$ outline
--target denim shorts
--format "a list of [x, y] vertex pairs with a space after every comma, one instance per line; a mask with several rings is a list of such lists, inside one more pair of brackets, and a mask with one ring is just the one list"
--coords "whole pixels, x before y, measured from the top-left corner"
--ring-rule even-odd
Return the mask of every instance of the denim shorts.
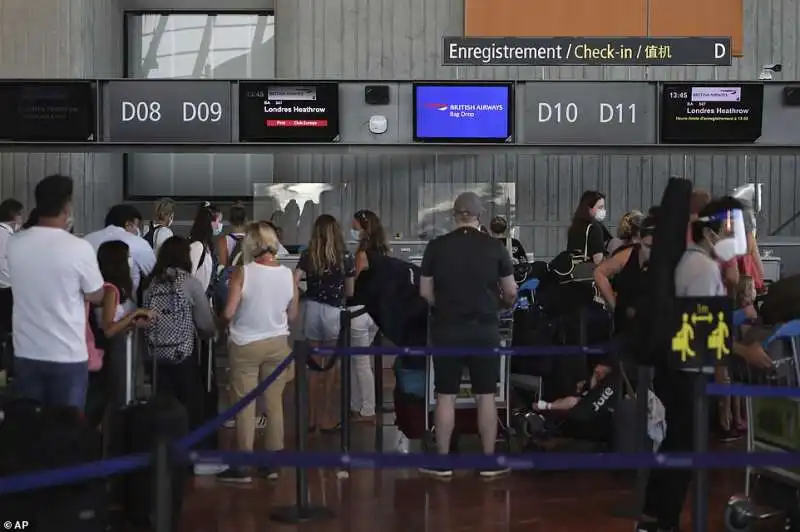
[[20, 397], [36, 400], [43, 406], [72, 406], [83, 411], [85, 407], [89, 376], [88, 367], [88, 361], [72, 363], [53, 362], [15, 357], [14, 362], [14, 379], [13, 384], [15, 393]]

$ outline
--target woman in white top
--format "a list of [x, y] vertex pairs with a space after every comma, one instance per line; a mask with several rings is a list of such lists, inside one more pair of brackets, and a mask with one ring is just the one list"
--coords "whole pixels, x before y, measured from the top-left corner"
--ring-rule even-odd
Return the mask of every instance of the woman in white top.
[[[299, 294], [290, 269], [279, 264], [276, 257], [278, 245], [276, 233], [265, 221], [247, 225], [243, 242], [244, 266], [236, 268], [230, 278], [228, 299], [223, 317], [229, 323], [229, 353], [231, 386], [235, 401], [248, 394], [290, 354], [289, 337], [289, 322], [295, 319], [298, 312]], [[263, 396], [266, 408], [265, 446], [267, 451], [278, 451], [284, 449], [284, 428], [282, 396], [285, 386], [294, 377], [294, 368], [292, 364], [265, 391]], [[237, 444], [240, 451], [253, 451], [255, 428], [254, 406], [252, 402], [236, 415]], [[233, 482], [251, 482], [251, 475], [247, 470], [233, 468], [219, 474], [218, 479]], [[265, 472], [268, 478], [277, 480], [279, 471], [272, 469]]]
[[192, 265], [192, 276], [199, 280], [204, 290], [207, 291], [214, 271], [214, 230], [212, 225], [216, 220], [210, 208], [204, 205], [198, 209], [190, 233], [190, 254]]

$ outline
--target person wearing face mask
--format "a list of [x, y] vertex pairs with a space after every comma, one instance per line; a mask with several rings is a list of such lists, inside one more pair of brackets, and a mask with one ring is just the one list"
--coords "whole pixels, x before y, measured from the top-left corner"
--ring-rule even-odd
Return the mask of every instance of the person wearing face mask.
[[15, 199], [9, 198], [0, 203], [0, 335], [6, 337], [11, 331], [11, 318], [13, 303], [8, 263], [7, 247], [10, 237], [21, 228], [24, 209], [22, 203]]
[[103, 278], [99, 270], [96, 254], [89, 243], [68, 233], [65, 229], [72, 210], [73, 182], [68, 176], [54, 175], [41, 180], [34, 190], [39, 221], [37, 225], [14, 235], [8, 243], [8, 265], [15, 295], [13, 321], [15, 396], [36, 400], [44, 406], [67, 406], [84, 409], [88, 383], [88, 354], [86, 340], [87, 319], [85, 301], [100, 305], [103, 297]]
[[591, 190], [583, 192], [567, 234], [567, 249], [576, 257], [582, 257], [584, 261], [599, 264], [603, 259], [607, 244], [611, 237], [610, 233], [603, 223], [607, 216], [605, 197], [601, 192]]
[[207, 202], [198, 209], [190, 231], [189, 239], [191, 244], [192, 275], [200, 281], [204, 291], [208, 291], [212, 278], [216, 270], [217, 255], [215, 251], [214, 235], [216, 220], [209, 203]]
[[157, 254], [160, 247], [165, 241], [174, 235], [171, 227], [173, 223], [174, 219], [175, 202], [169, 198], [162, 198], [156, 204], [154, 212], [154, 219], [150, 224], [144, 238]]
[[[679, 297], [711, 297], [726, 296], [727, 292], [720, 263], [726, 263], [735, 259], [737, 253], [735, 237], [724, 224], [734, 210], [741, 209], [741, 203], [731, 197], [709, 202], [691, 222], [692, 240], [687, 246], [674, 272], [674, 296]], [[667, 364], [662, 362], [655, 365], [654, 388], [656, 394], [664, 404], [668, 431], [659, 451], [667, 453], [691, 452], [693, 448], [693, 435], [694, 374], [669, 368]], [[650, 473], [647, 485], [643, 515], [636, 528], [637, 532], [677, 532], [683, 507], [692, 476], [692, 470], [672, 469], [657, 469]], [[771, 360], [759, 343], [744, 344], [734, 341], [732, 353], [742, 358], [750, 365], [759, 368], [771, 368]]]
[[142, 219], [142, 215], [134, 206], [127, 204], [119, 204], [114, 206], [109, 210], [105, 219], [105, 228], [87, 235], [83, 238], [91, 244], [96, 253], [102, 244], [109, 241], [119, 240], [128, 245], [133, 262], [133, 268], [131, 272], [133, 284], [133, 293], [136, 294], [141, 281], [151, 273], [155, 265], [156, 259], [154, 251], [145, 239], [141, 237], [140, 226]]

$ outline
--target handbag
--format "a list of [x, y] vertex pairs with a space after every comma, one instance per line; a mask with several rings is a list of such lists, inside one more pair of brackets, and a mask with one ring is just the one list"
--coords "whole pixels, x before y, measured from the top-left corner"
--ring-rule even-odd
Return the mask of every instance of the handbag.
[[596, 267], [595, 263], [588, 257], [588, 240], [592, 225], [590, 224], [586, 227], [585, 238], [585, 242], [582, 256], [572, 256], [572, 268], [571, 272], [572, 280], [577, 281], [593, 281], [594, 277], [594, 271]]

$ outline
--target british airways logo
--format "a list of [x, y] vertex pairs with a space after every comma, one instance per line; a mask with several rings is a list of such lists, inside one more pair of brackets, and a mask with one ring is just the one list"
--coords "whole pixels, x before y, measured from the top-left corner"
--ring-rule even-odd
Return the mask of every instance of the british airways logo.
[[425, 106], [427, 108], [435, 109], [439, 111], [447, 111], [449, 107], [447, 104], [433, 103], [426, 103]]
[[442, 112], [447, 112], [451, 118], [472, 118], [476, 117], [476, 113], [485, 112], [489, 113], [505, 111], [505, 106], [501, 104], [454, 104], [432, 103], [426, 103], [423, 105], [427, 108], [436, 110]]

